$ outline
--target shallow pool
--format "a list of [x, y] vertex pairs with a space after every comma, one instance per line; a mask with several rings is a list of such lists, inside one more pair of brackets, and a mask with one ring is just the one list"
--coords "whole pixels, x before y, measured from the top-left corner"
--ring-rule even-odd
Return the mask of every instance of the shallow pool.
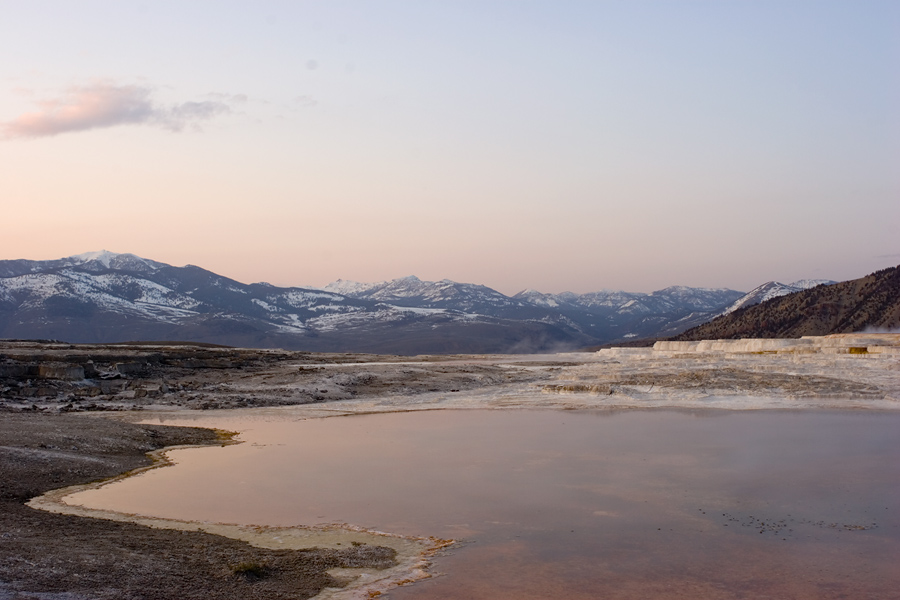
[[175, 467], [159, 469], [68, 499], [91, 507], [178, 519], [281, 526], [339, 521], [388, 532], [461, 539], [464, 543], [436, 560], [436, 570], [447, 575], [390, 591], [390, 598], [506, 599], [557, 598], [899, 598], [900, 586], [900, 416], [891, 413], [660, 411], [509, 411], [428, 411], [314, 419], [224, 417], [202, 424], [241, 431], [241, 445], [172, 451]]

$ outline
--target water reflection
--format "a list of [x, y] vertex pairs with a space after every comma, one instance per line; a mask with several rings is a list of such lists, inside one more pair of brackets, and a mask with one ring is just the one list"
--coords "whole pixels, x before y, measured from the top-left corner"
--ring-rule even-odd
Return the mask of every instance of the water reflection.
[[900, 587], [900, 519], [900, 417], [885, 413], [694, 412], [435, 411], [358, 416], [302, 421], [222, 418], [208, 424], [242, 431], [243, 445], [172, 452], [177, 465], [77, 496], [76, 501], [94, 507], [170, 518], [282, 526], [340, 521], [391, 532], [466, 539], [466, 544], [438, 560], [438, 569], [450, 574], [389, 593], [392, 598], [732, 598], [755, 597], [823, 598], [895, 598]]

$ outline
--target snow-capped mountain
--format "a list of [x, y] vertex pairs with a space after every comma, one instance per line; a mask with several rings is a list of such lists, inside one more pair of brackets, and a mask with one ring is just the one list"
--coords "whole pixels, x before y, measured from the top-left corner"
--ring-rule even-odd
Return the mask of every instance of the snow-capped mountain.
[[637, 293], [607, 290], [584, 294], [564, 293], [548, 294], [533, 290], [526, 290], [510, 297], [483, 285], [466, 284], [445, 280], [437, 282], [424, 281], [412, 276], [384, 282], [366, 283], [338, 280], [325, 287], [325, 291], [338, 292], [359, 299], [378, 300], [396, 305], [447, 309], [520, 320], [527, 319], [563, 325], [604, 342], [625, 339], [672, 335], [710, 319], [743, 293], [732, 290], [674, 286], [650, 293]]
[[807, 289], [813, 288], [819, 285], [830, 285], [836, 283], [835, 281], [818, 279], [804, 279], [788, 284], [772, 281], [763, 284], [754, 289], [738, 299], [719, 314], [722, 315], [728, 314], [742, 308], [755, 305], [766, 301], [770, 299]]
[[42, 322], [57, 318], [65, 320], [102, 313], [114, 314], [125, 319], [147, 319], [175, 325], [183, 324], [204, 315], [223, 315], [265, 318], [280, 328], [302, 330], [305, 322], [335, 312], [344, 314], [364, 309], [340, 295], [295, 288], [277, 288], [263, 284], [245, 285], [194, 266], [177, 267], [127, 254], [117, 254], [101, 251], [50, 261], [0, 261], [0, 300], [6, 309], [14, 308], [18, 313], [36, 311], [43, 313]]
[[694, 311], [711, 311], [717, 309], [742, 293], [737, 291], [723, 288], [714, 289], [673, 286], [649, 293], [640, 293], [606, 290], [583, 294], [576, 294], [569, 292], [558, 294], [545, 294], [532, 290], [526, 290], [517, 294], [514, 298], [525, 300], [535, 304], [550, 307], [570, 306], [591, 309], [603, 308], [615, 310], [619, 312], [652, 314], [687, 309]]
[[267, 284], [243, 284], [195, 266], [177, 267], [127, 254], [118, 254], [102, 251], [49, 261], [0, 261], [0, 338], [50, 338], [76, 342], [107, 342], [137, 340], [186, 340], [245, 346], [332, 351], [358, 351], [408, 353], [431, 352], [489, 352], [542, 350], [580, 346], [593, 340], [562, 320], [539, 310], [541, 318], [515, 320], [442, 306], [435, 296], [433, 306], [397, 305], [375, 299], [355, 298], [325, 290], [277, 287]]
[[515, 295], [516, 299], [558, 311], [585, 330], [607, 343], [635, 338], [648, 338], [673, 335], [704, 322], [715, 316], [722, 308], [741, 296], [741, 292], [725, 289], [694, 288], [681, 286], [674, 286], [649, 293], [642, 293], [608, 290], [583, 294], [568, 292], [557, 294], [547, 294], [532, 290], [526, 290]]
[[537, 305], [508, 296], [483, 285], [460, 283], [445, 279], [437, 282], [423, 281], [413, 275], [389, 281], [369, 284], [357, 282], [338, 280], [326, 286], [324, 290], [343, 294], [353, 298], [379, 301], [407, 307], [438, 308], [502, 317], [527, 318], [543, 318], [548, 316], [547, 311]]
[[90, 252], [56, 260], [44, 261], [22, 260], [10, 260], [0, 261], [0, 277], [6, 277], [57, 270], [69, 267], [88, 272], [100, 272], [110, 270], [122, 270], [136, 272], [151, 272], [168, 265], [125, 253], [119, 254], [103, 250], [102, 251]]
[[192, 265], [177, 267], [132, 255], [100, 251], [49, 261], [14, 260], [0, 262], [0, 337], [62, 339], [73, 342], [105, 342], [139, 340], [188, 340], [254, 347], [277, 347], [308, 350], [407, 353], [537, 351], [582, 347], [633, 338], [671, 335], [708, 320], [743, 294], [732, 290], [673, 287], [648, 294], [610, 291], [582, 294], [544, 294], [530, 289], [511, 297], [485, 286], [444, 280], [432, 283], [411, 277], [370, 284], [338, 280], [322, 289], [276, 287], [266, 283], [244, 284]]

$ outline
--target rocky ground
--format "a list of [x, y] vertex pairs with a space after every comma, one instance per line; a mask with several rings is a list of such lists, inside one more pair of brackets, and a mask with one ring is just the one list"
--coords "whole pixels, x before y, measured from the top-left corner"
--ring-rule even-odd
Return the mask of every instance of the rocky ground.
[[402, 396], [441, 391], [456, 392], [497, 385], [531, 381], [541, 377], [530, 362], [518, 367], [501, 364], [481, 356], [420, 356], [415, 358], [360, 354], [338, 354], [239, 349], [188, 345], [80, 345], [25, 342], [0, 342], [0, 408], [8, 410], [46, 412], [129, 411], [168, 407], [191, 409], [237, 408], [294, 405], [387, 395]]
[[[146, 453], [170, 445], [222, 443], [221, 433], [199, 428], [179, 428], [126, 422], [173, 412], [180, 416], [209, 414], [209, 410], [242, 408], [254, 411], [288, 411], [301, 418], [367, 412], [453, 408], [543, 408], [609, 410], [664, 407], [745, 409], [806, 408], [895, 410], [900, 408], [900, 354], [700, 354], [607, 352], [542, 356], [450, 356], [396, 357], [354, 354], [321, 354], [184, 345], [108, 346], [0, 341], [0, 600], [43, 600], [221, 598], [310, 598], [326, 587], [343, 585], [333, 569], [352, 567], [386, 568], [396, 564], [396, 550], [375, 543], [302, 550], [271, 550], [210, 533], [145, 527], [140, 524], [45, 512], [25, 506], [26, 501], [49, 490], [109, 477], [150, 463]], [[99, 411], [122, 419], [93, 418], [82, 413]]]

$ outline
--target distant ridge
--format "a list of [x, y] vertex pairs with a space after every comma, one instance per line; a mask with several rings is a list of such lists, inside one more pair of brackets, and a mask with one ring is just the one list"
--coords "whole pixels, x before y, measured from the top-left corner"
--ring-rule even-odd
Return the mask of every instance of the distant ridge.
[[860, 332], [868, 330], [891, 330], [900, 327], [900, 266], [881, 270], [861, 278], [830, 285], [822, 285], [774, 298], [753, 306], [740, 308], [669, 339], [676, 341], [695, 341], [713, 339], [761, 338], [794, 338], [810, 335], [818, 336], [831, 334]]
[[423, 281], [413, 275], [389, 281], [371, 283], [337, 280], [322, 289], [360, 300], [374, 300], [408, 308], [454, 310], [511, 319], [534, 319], [547, 322], [548, 315], [552, 315], [552, 322], [569, 327], [598, 341], [619, 341], [654, 336], [670, 336], [711, 319], [731, 303], [745, 295], [740, 292], [724, 288], [702, 288], [674, 286], [648, 293], [607, 290], [582, 294], [568, 292], [550, 294], [528, 289], [510, 297], [483, 285], [460, 283], [445, 279], [437, 282]]

